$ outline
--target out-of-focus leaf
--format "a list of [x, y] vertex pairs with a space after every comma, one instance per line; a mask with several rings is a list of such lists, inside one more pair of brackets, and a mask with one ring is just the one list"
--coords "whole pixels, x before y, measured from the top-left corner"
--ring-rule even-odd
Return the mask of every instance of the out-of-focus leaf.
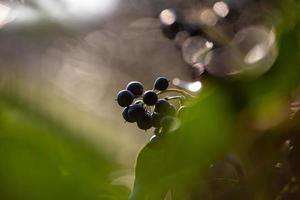
[[160, 138], [149, 143], [140, 153], [137, 160], [135, 187], [131, 199], [163, 199], [169, 189], [176, 199], [187, 199], [194, 191], [192, 190], [198, 190], [205, 180], [206, 173], [209, 169], [209, 165], [213, 163], [215, 159], [222, 156], [226, 151], [230, 142], [233, 131], [233, 115], [230, 104], [227, 100], [222, 91], [217, 87], [208, 87], [207, 91], [203, 91], [199, 98], [192, 103], [191, 108], [187, 114], [186, 118], [182, 119], [182, 125], [177, 131], [168, 133]]
[[29, 108], [16, 97], [9, 95], [1, 94], [0, 107], [0, 179], [1, 183], [0, 194], [0, 198], [4, 200], [13, 199], [13, 200], [24, 199], [46, 199], [80, 199], [84, 200], [91, 199], [126, 199], [128, 194], [128, 189], [122, 186], [112, 185], [110, 177], [110, 173], [118, 167], [115, 161], [107, 155], [98, 151], [87, 142], [75, 137], [75, 133], [65, 128], [57, 122], [50, 119], [45, 115]]

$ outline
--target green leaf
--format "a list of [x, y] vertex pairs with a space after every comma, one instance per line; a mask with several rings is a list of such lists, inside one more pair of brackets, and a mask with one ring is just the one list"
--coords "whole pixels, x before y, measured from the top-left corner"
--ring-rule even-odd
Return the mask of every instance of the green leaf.
[[147, 144], [141, 151], [138, 157], [136, 167], [136, 177], [134, 189], [132, 195], [131, 200], [140, 199], [162, 199], [170, 189], [175, 199], [184, 199], [192, 193], [193, 188], [202, 183], [201, 179], [205, 177], [211, 163], [217, 158], [223, 155], [227, 148], [233, 133], [233, 115], [231, 107], [222, 91], [216, 87], [210, 87], [202, 93], [198, 99], [193, 102], [190, 109], [182, 121], [182, 125], [177, 131], [168, 133], [164, 136]]
[[117, 163], [107, 155], [97, 150], [87, 142], [83, 140], [79, 137], [75, 137], [76, 133], [63, 127], [59, 122], [55, 122], [42, 113], [35, 110], [30, 109], [16, 97], [1, 94], [0, 107], [0, 178], [1, 182], [0, 195], [0, 199], [6, 200], [10, 199], [17, 200], [29, 199], [33, 200], [74, 199], [82, 200], [109, 199], [126, 199], [128, 196], [128, 189], [122, 186], [113, 185], [109, 174], [118, 167]]

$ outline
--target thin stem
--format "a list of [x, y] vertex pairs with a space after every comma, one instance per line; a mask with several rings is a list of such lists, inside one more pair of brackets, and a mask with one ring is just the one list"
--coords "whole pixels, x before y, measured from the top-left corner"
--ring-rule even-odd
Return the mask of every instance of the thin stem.
[[169, 97], [165, 97], [166, 101], [167, 100], [179, 99], [180, 100], [184, 98], [183, 96], [173, 96]]
[[174, 88], [172, 88], [162, 91], [160, 91], [156, 94], [159, 95], [169, 92], [176, 92], [188, 97], [195, 98], [195, 96], [190, 94], [187, 92], [183, 90]]
[[185, 96], [168, 96], [163, 98], [168, 101], [171, 100], [179, 100], [179, 104], [181, 108], [182, 102], [184, 102], [186, 98]]

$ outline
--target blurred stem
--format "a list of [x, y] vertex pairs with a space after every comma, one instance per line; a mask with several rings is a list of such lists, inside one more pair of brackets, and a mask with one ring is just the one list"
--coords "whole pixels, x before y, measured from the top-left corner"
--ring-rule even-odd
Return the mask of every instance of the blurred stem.
[[165, 97], [166, 100], [170, 100], [177, 99], [181, 100], [185, 97], [181, 96], [173, 96], [169, 97]]
[[156, 94], [159, 95], [164, 94], [170, 92], [174, 92], [179, 93], [187, 97], [194, 98], [195, 98], [195, 96], [190, 94], [189, 93], [185, 91], [180, 89], [171, 88], [163, 91], [160, 91]]

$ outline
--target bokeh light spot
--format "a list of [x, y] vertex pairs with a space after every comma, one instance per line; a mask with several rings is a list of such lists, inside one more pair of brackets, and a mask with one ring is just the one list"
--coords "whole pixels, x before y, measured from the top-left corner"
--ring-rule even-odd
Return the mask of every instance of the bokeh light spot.
[[209, 26], [213, 26], [216, 25], [216, 24], [218, 20], [218, 19], [214, 12], [210, 9], [206, 9], [202, 12], [201, 12], [200, 16], [200, 20], [202, 24]]
[[184, 41], [182, 48], [182, 54], [184, 59], [188, 64], [192, 65], [196, 63], [201, 62], [204, 58], [208, 51], [212, 49], [213, 45], [213, 43], [200, 36], [193, 36], [195, 37], [190, 37]]
[[160, 20], [163, 24], [168, 25], [173, 25], [171, 24], [175, 23], [176, 19], [176, 15], [174, 11], [175, 10], [170, 9], [167, 9], [163, 10], [160, 14]]
[[245, 62], [245, 63], [249, 64], [253, 64], [257, 62], [266, 56], [267, 52], [267, 51], [263, 45], [259, 44], [255, 46], [249, 51], [244, 60]]
[[202, 85], [200, 81], [195, 81], [197, 82], [190, 83], [188, 86], [188, 90], [192, 92], [196, 92], [200, 90], [202, 87]]
[[1, 4], [0, 5], [0, 27], [7, 23], [7, 21], [9, 17], [10, 11], [11, 13], [11, 8], [5, 5]]
[[178, 78], [174, 78], [171, 83], [177, 87], [182, 88], [191, 92], [198, 92], [200, 91], [202, 87], [202, 83], [200, 81], [190, 82], [182, 80]]
[[216, 2], [213, 7], [213, 11], [214, 11], [217, 16], [218, 14], [218, 16], [223, 18], [227, 16], [229, 12], [229, 8], [227, 4], [225, 2], [221, 1], [220, 2]]

